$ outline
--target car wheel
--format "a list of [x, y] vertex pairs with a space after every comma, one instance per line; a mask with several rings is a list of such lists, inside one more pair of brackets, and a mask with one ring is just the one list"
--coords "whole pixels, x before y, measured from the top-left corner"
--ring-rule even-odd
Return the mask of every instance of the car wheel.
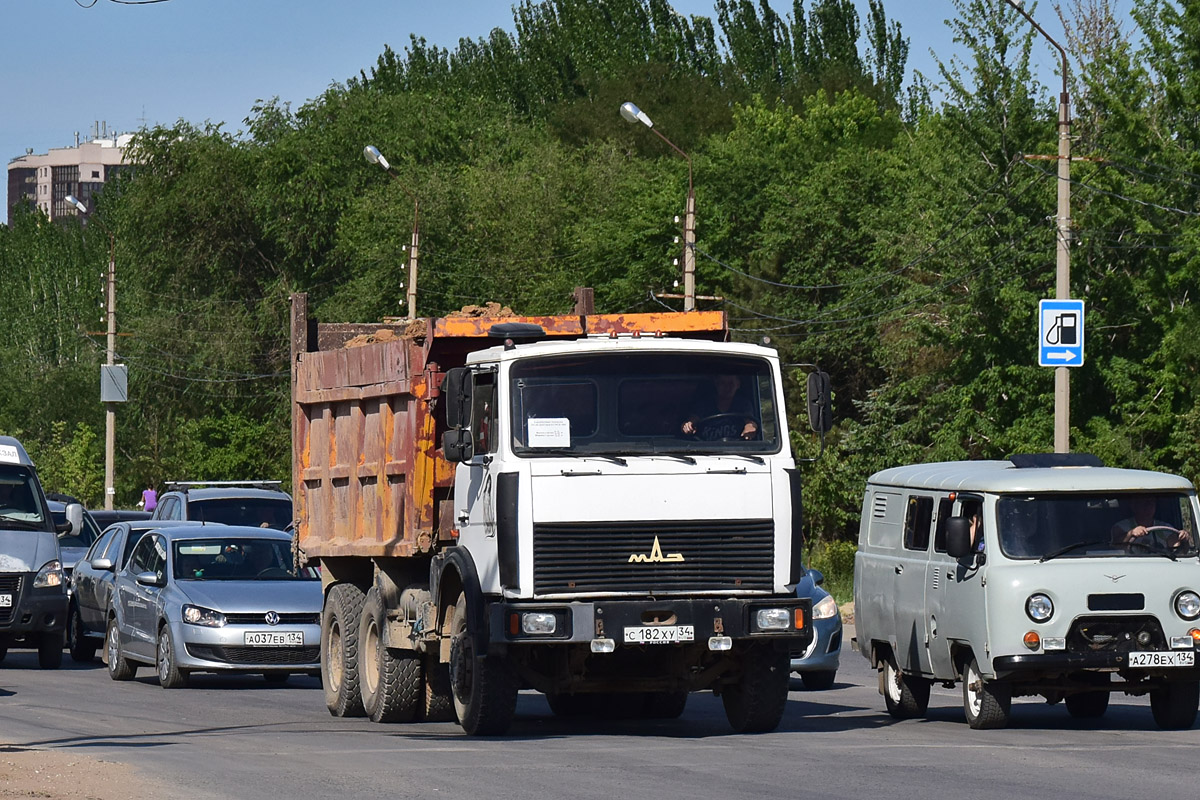
[[419, 653], [411, 650], [388, 649], [385, 642], [386, 610], [377, 586], [368, 591], [360, 617], [359, 634], [359, 673], [363, 707], [368, 717], [375, 722], [409, 722], [416, 718], [424, 690]]
[[340, 582], [329, 590], [322, 613], [321, 648], [321, 663], [322, 681], [327, 708], [332, 715], [339, 717], [360, 717], [365, 715], [359, 685], [358, 657], [359, 653], [358, 626], [366, 595], [356, 585]]
[[187, 685], [189, 674], [178, 667], [175, 647], [169, 626], [164, 624], [160, 629], [158, 643], [156, 651], [156, 669], [159, 682], [162, 687], [168, 689], [181, 688]]
[[901, 672], [895, 664], [894, 657], [890, 656], [883, 663], [884, 697], [888, 713], [895, 719], [908, 719], [922, 717], [927, 711], [932, 681]]
[[436, 654], [426, 654], [423, 658], [424, 701], [418, 715], [421, 720], [432, 722], [443, 722], [456, 720], [450, 683], [449, 664], [440, 662]]
[[69, 612], [67, 628], [67, 646], [72, 660], [78, 663], [88, 663], [93, 662], [97, 648], [97, 644], [85, 636], [82, 620], [77, 606], [72, 604]]
[[515, 711], [518, 688], [515, 678], [504, 660], [496, 656], [478, 653], [473, 633], [469, 628], [467, 614], [467, 601], [465, 593], [459, 595], [455, 607], [451, 643], [450, 674], [456, 714], [463, 729], [468, 735], [502, 735], [510, 727]]
[[812, 691], [823, 691], [831, 689], [835, 685], [836, 675], [836, 670], [822, 670], [818, 671], [809, 671], [800, 673], [800, 677], [803, 684], [806, 689]]
[[0, 663], [3, 662], [7, 655], [7, 647], [0, 647]]
[[56, 669], [60, 667], [63, 659], [63, 651], [65, 644], [65, 634], [64, 631], [43, 632], [38, 639], [38, 659], [39, 667], [43, 669]]
[[972, 657], [964, 667], [962, 675], [963, 701], [964, 709], [969, 726], [973, 729], [996, 729], [1008, 727], [1011, 705], [1011, 686], [1000, 682], [986, 680], [982, 677], [976, 660]]
[[738, 683], [725, 687], [722, 692], [722, 701], [727, 718], [734, 730], [740, 733], [768, 732], [774, 730], [781, 720], [787, 704], [790, 679], [790, 655], [784, 651], [777, 651], [769, 646], [749, 646], [742, 657], [742, 675]]
[[106, 652], [108, 671], [111, 679], [119, 681], [127, 681], [132, 679], [136, 676], [137, 666], [124, 657], [120, 642], [119, 629], [116, 616], [110, 618], [106, 634]]
[[1194, 723], [1200, 703], [1200, 681], [1176, 681], [1167, 683], [1150, 692], [1151, 710], [1156, 723], [1161, 729], [1171, 730], [1190, 729]]

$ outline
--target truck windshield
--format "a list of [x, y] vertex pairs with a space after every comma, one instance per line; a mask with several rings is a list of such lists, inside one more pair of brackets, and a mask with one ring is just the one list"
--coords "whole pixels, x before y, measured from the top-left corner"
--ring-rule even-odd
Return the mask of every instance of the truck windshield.
[[538, 358], [514, 364], [510, 377], [514, 451], [524, 455], [601, 454], [640, 454], [773, 453], [780, 448], [771, 366], [763, 359], [705, 354], [651, 353], [616, 353], [599, 355]]
[[0, 467], [0, 527], [40, 530], [52, 530], [52, 525], [40, 499], [36, 479], [31, 470], [24, 467]]
[[1196, 556], [1196, 526], [1192, 508], [1192, 495], [1187, 493], [1159, 492], [1133, 493], [1116, 493], [1028, 495], [1000, 497], [996, 509], [1000, 545], [1006, 557], [1022, 559], [1095, 557], [1117, 557]]

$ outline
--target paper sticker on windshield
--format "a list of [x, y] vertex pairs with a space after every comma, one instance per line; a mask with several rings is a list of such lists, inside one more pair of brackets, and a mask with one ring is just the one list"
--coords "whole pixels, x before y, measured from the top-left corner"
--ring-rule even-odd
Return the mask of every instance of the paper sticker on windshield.
[[529, 418], [526, 422], [529, 447], [540, 448], [569, 447], [571, 443], [570, 438], [570, 422], [568, 418], [548, 418]]
[[0, 462], [9, 463], [20, 463], [20, 461], [17, 448], [12, 445], [0, 445]]

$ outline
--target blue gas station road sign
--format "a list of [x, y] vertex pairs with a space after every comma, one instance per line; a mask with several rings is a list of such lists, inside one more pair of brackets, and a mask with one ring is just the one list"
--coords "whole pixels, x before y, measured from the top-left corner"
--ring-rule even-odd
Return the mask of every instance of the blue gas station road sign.
[[1073, 367], [1082, 366], [1084, 359], [1084, 300], [1066, 299], [1062, 300], [1040, 300], [1038, 310], [1039, 326], [1038, 365], [1043, 366], [1058, 367], [1062, 366]]

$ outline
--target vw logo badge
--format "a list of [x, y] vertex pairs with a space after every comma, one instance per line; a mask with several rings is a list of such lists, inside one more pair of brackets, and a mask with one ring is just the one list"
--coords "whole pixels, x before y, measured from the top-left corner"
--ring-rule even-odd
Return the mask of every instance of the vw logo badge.
[[265, 620], [266, 624], [273, 626], [277, 625], [280, 621], [280, 617], [278, 613], [274, 611], [268, 611], [265, 616]]

